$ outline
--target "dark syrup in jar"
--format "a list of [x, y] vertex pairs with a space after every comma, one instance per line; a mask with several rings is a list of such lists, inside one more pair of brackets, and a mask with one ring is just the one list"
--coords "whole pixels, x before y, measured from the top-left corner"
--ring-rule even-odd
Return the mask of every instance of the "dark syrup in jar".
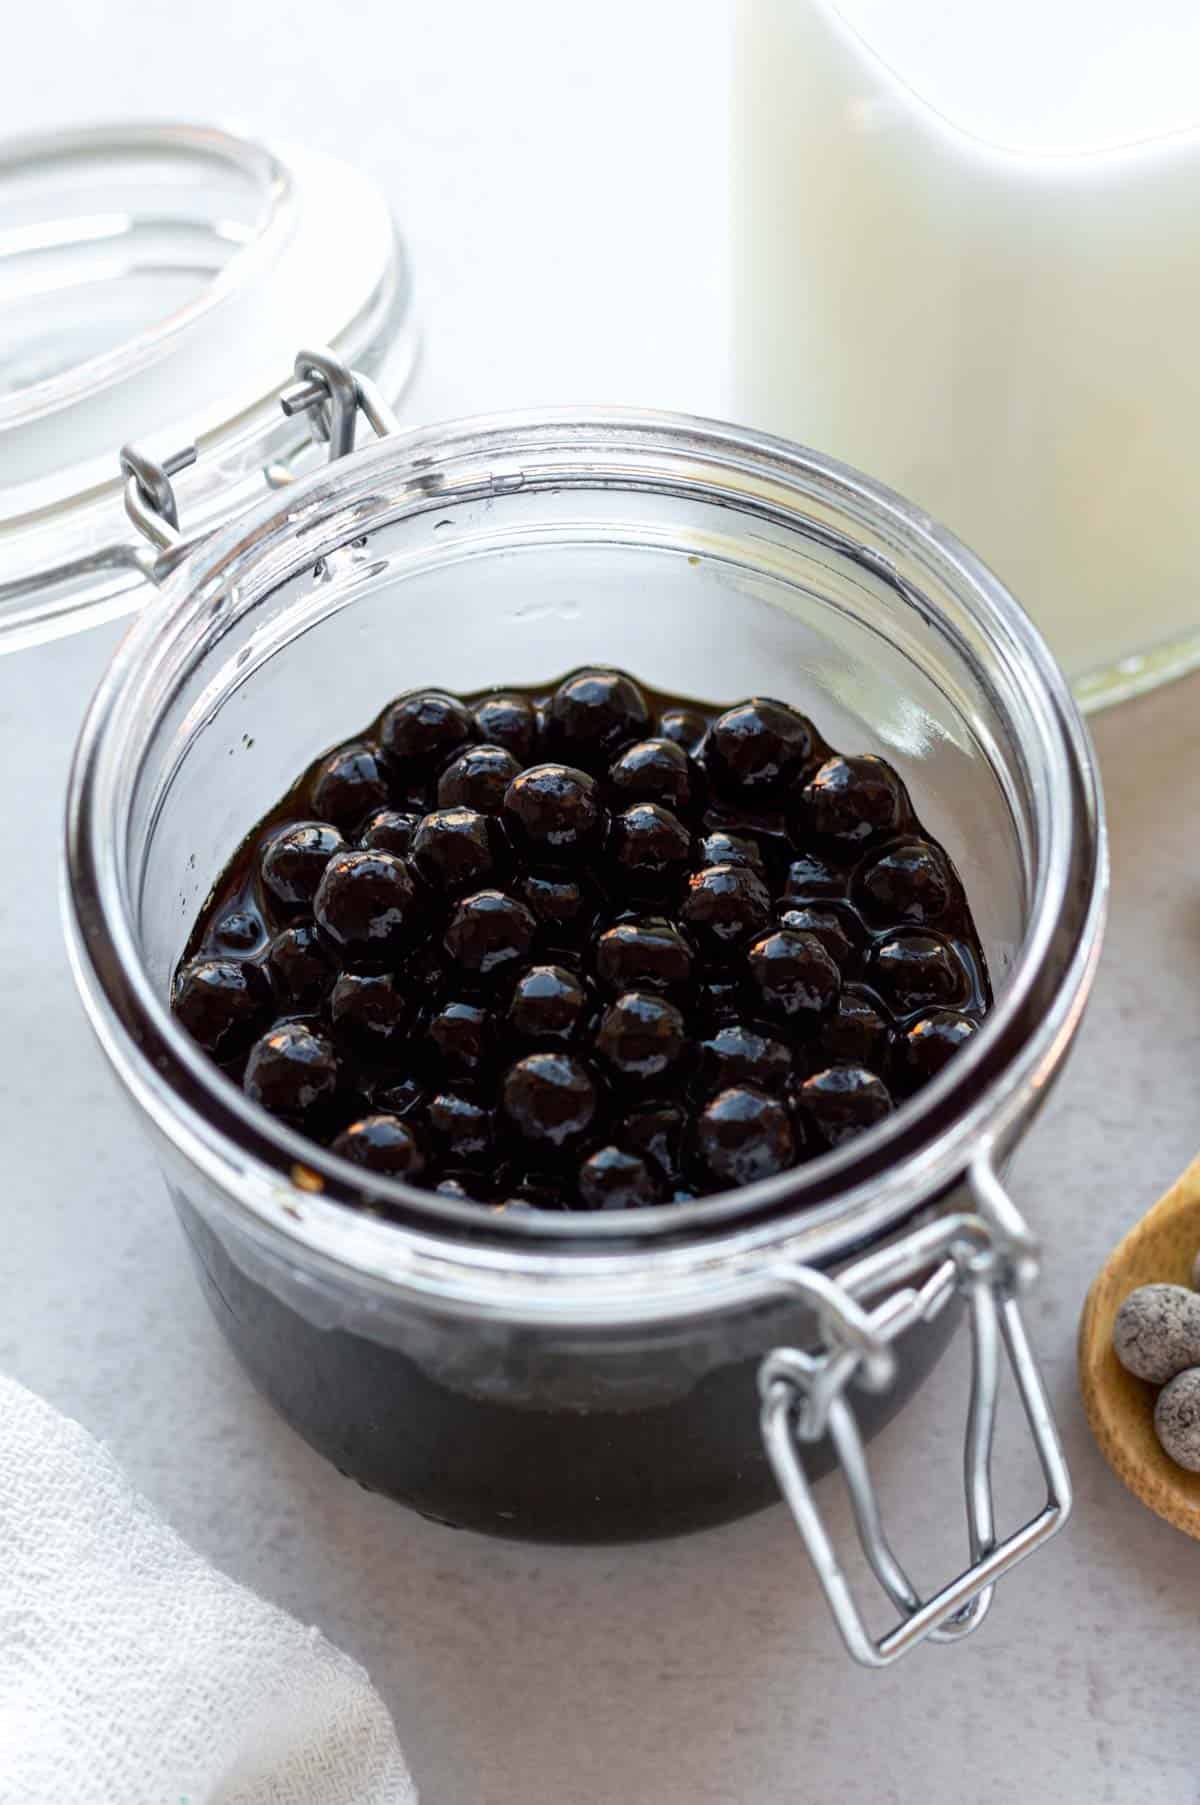
[[205, 902], [174, 980], [173, 1005], [185, 1026], [257, 1103], [361, 1167], [497, 1209], [619, 1210], [693, 1199], [788, 1170], [870, 1128], [937, 1072], [975, 1030], [991, 999], [985, 961], [958, 875], [946, 853], [923, 829], [900, 777], [880, 758], [834, 753], [805, 716], [759, 697], [723, 709], [649, 691], [619, 671], [578, 671], [553, 688], [458, 697], [426, 690], [397, 700], [360, 734], [320, 756], [247, 838]]

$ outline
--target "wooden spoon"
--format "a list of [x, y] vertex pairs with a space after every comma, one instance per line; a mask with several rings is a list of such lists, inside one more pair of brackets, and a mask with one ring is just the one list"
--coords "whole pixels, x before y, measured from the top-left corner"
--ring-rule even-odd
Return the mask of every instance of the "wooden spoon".
[[1117, 1310], [1132, 1290], [1146, 1283], [1163, 1282], [1190, 1286], [1193, 1262], [1200, 1247], [1200, 1161], [1198, 1157], [1170, 1190], [1118, 1244], [1091, 1286], [1081, 1318], [1078, 1353], [1082, 1397], [1089, 1423], [1104, 1456], [1125, 1485], [1154, 1512], [1188, 1534], [1200, 1540], [1200, 1474], [1181, 1469], [1163, 1452], [1154, 1431], [1153, 1416], [1158, 1388], [1127, 1373], [1112, 1351], [1112, 1329]]

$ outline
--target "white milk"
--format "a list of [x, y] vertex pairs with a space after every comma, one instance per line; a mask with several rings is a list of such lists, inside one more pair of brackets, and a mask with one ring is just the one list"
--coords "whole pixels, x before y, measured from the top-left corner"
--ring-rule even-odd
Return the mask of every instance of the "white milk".
[[902, 491], [955, 531], [999, 573], [1036, 619], [1087, 701], [1129, 693], [1200, 658], [1200, 0], [840, 0], [741, 0], [735, 107], [735, 332], [741, 417], [838, 455]]

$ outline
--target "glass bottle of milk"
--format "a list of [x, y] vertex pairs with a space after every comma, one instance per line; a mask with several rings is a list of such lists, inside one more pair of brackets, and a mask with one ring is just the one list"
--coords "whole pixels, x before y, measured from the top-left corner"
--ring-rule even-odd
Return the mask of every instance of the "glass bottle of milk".
[[1196, 0], [1020, 0], [971, 5], [945, 0], [741, 0], [735, 106], [735, 325], [739, 413], [751, 423], [820, 447], [878, 477], [922, 505], [991, 564], [1039, 623], [1087, 706], [1119, 698], [1200, 662], [1200, 8]]

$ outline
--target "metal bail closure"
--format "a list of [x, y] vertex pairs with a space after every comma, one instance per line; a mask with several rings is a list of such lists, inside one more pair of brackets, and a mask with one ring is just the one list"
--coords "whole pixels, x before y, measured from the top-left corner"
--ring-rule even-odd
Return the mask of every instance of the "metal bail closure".
[[[1016, 1296], [1036, 1277], [1036, 1250], [1028, 1230], [995, 1174], [989, 1149], [968, 1174], [977, 1213], [958, 1213], [926, 1226], [908, 1238], [847, 1268], [836, 1280], [805, 1266], [780, 1269], [780, 1284], [812, 1304], [820, 1330], [815, 1351], [779, 1347], [766, 1356], [760, 1368], [761, 1424], [766, 1450], [849, 1652], [862, 1666], [887, 1667], [922, 1641], [956, 1642], [979, 1626], [990, 1605], [995, 1582], [1064, 1526], [1071, 1509], [1071, 1488], [1063, 1453]], [[920, 1598], [887, 1540], [857, 1421], [847, 1394], [851, 1379], [870, 1390], [884, 1390], [894, 1377], [894, 1341], [910, 1327], [932, 1319], [958, 1293], [967, 1301], [972, 1337], [972, 1382], [963, 1457], [970, 1565], [929, 1599]], [[876, 1641], [868, 1631], [813, 1496], [800, 1449], [829, 1435], [846, 1479], [860, 1543], [866, 1560], [901, 1617], [897, 1625]], [[1045, 1508], [1001, 1542], [995, 1532], [991, 1462], [1002, 1345], [1009, 1362], [1047, 1489]]]
[[[379, 439], [399, 431], [398, 418], [370, 378], [349, 368], [328, 350], [298, 352], [294, 365], [295, 381], [281, 392], [278, 402], [288, 417], [308, 414], [314, 439], [328, 444], [330, 463], [354, 451], [358, 413], [362, 413]], [[153, 556], [143, 550], [135, 560], [151, 579], [161, 583], [206, 534], [185, 537], [181, 529], [178, 505], [172, 477], [197, 462], [197, 447], [188, 446], [160, 461], [133, 444], [125, 444], [120, 453], [126, 514], [153, 549]]]

